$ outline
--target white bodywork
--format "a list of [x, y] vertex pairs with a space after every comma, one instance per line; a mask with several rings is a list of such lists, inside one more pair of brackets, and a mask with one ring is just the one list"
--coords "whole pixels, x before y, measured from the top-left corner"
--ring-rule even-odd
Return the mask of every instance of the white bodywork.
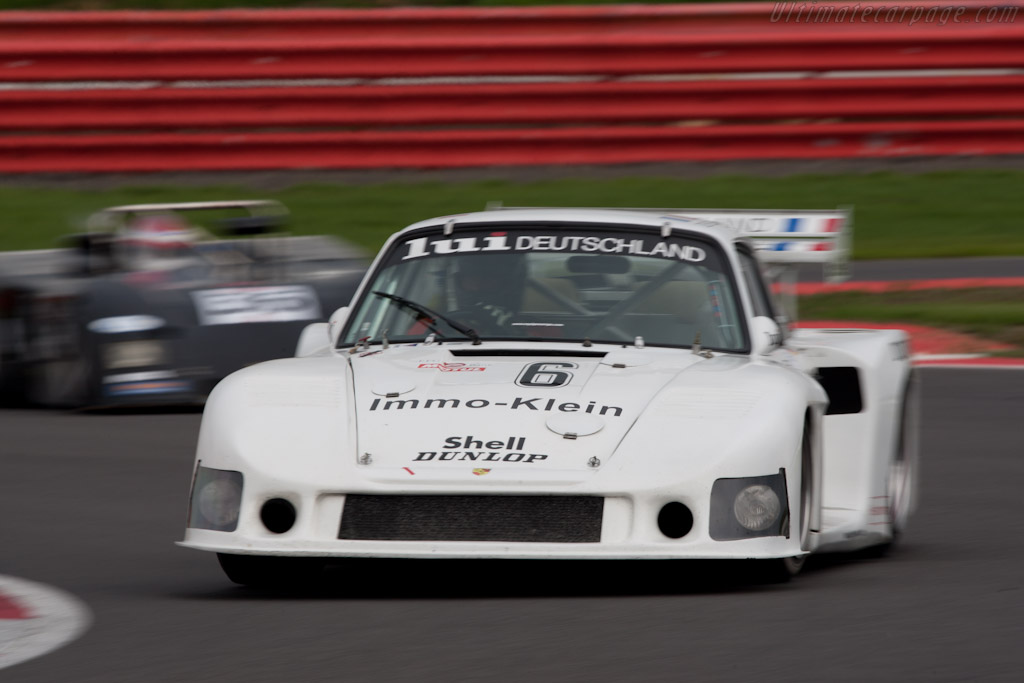
[[[234, 555], [557, 558], [788, 558], [822, 550], [851, 550], [892, 540], [891, 465], [899, 448], [904, 396], [910, 375], [904, 332], [803, 330], [781, 336], [772, 321], [755, 320], [752, 294], [741, 276], [734, 278], [751, 344], [744, 352], [701, 351], [687, 339], [675, 347], [648, 345], [641, 340], [617, 343], [543, 340], [433, 340], [345, 343], [347, 310], [304, 331], [298, 357], [262, 363], [223, 379], [207, 401], [197, 451], [197, 467], [241, 473], [241, 501], [233, 531], [188, 527], [182, 546]], [[348, 495], [404, 496], [566, 496], [604, 499], [598, 537], [585, 542], [339, 538]], [[744, 231], [710, 220], [712, 212], [530, 209], [493, 211], [423, 221], [393, 236], [371, 268], [353, 302], [362, 300], [389, 250], [426, 226], [457, 239], [460, 224], [615, 224], [666, 236], [677, 230], [719, 244], [732, 271], [739, 273]], [[777, 534], [723, 540], [712, 538], [712, 491], [716, 481], [782, 474], [791, 521]], [[830, 397], [815, 378], [821, 368], [852, 368], [860, 386], [860, 411], [826, 415]], [[692, 528], [678, 538], [665, 535], [658, 516], [668, 503], [681, 503], [692, 513]], [[282, 533], [269, 530], [261, 518], [266, 502], [285, 499], [295, 510], [295, 523]], [[789, 212], [789, 217], [849, 218], [842, 213]], [[810, 454], [803, 445], [805, 423], [810, 430]]]

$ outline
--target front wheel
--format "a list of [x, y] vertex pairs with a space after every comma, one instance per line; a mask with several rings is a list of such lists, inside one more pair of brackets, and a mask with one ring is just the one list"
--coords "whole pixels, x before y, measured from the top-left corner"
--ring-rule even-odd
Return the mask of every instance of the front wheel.
[[[791, 522], [796, 519], [801, 549], [808, 548], [813, 500], [813, 456], [810, 423], [805, 422], [801, 448], [801, 467], [799, 507], [795, 515], [791, 514]], [[796, 576], [802, 570], [808, 555], [800, 555], [791, 557], [753, 561], [753, 572], [755, 580], [765, 583], [784, 583]]]
[[301, 558], [272, 556], [238, 555], [218, 553], [217, 557], [222, 569], [231, 581], [238, 584], [252, 587], [301, 589], [321, 578], [324, 566], [324, 562], [318, 558]]
[[93, 362], [87, 351], [80, 356], [69, 359], [47, 360], [36, 365], [30, 372], [28, 396], [31, 403], [48, 407], [67, 408], [77, 408], [87, 404], [95, 392], [93, 376]]
[[753, 566], [750, 574], [754, 583], [767, 584], [776, 584], [788, 582], [802, 570], [806, 560], [806, 555], [801, 556], [762, 560], [752, 560]]

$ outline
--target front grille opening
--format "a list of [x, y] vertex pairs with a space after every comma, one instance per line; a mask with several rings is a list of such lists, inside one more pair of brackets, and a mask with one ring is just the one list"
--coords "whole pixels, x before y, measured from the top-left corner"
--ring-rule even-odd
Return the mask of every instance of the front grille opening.
[[593, 543], [600, 542], [604, 502], [604, 498], [588, 496], [476, 496], [454, 495], [374, 495], [353, 494], [346, 496], [338, 537], [348, 540], [423, 541], [463, 541]]

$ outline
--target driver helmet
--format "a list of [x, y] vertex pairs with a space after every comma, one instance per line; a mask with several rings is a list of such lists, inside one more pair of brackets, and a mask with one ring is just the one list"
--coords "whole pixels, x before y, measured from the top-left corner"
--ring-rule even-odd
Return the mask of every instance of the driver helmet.
[[466, 256], [458, 261], [454, 279], [457, 308], [464, 309], [479, 307], [497, 307], [509, 312], [518, 311], [522, 297], [525, 278], [525, 268], [522, 255], [490, 254]]
[[176, 267], [195, 256], [194, 247], [199, 240], [199, 232], [179, 215], [172, 213], [146, 213], [138, 216], [131, 220], [119, 236], [120, 245], [128, 255], [129, 264], [136, 269], [146, 270]]

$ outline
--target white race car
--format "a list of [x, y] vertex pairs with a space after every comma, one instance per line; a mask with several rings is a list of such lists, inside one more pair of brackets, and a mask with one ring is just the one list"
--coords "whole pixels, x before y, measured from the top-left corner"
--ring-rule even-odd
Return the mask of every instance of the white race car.
[[198, 444], [184, 547], [216, 552], [229, 579], [246, 585], [291, 581], [340, 558], [715, 559], [745, 561], [768, 579], [783, 580], [796, 573], [811, 552], [856, 550], [894, 542], [915, 506], [916, 400], [905, 333], [873, 330], [791, 330], [766, 279], [767, 271], [802, 262], [827, 264], [834, 275], [847, 259], [850, 216], [846, 211], [726, 211], [671, 209], [499, 209], [422, 221], [400, 231], [386, 243], [348, 306], [303, 330], [295, 357], [262, 363], [231, 374], [216, 387], [206, 405]]

